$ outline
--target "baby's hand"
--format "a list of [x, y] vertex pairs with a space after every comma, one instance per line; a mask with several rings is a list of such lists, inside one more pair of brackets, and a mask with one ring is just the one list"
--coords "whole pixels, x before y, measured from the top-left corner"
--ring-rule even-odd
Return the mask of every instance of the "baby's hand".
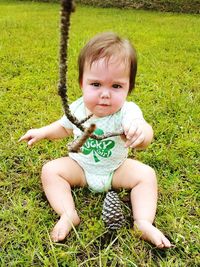
[[39, 141], [44, 138], [45, 138], [44, 133], [44, 132], [41, 128], [39, 129], [31, 129], [24, 135], [19, 139], [19, 142], [23, 141], [27, 141], [28, 142], [28, 146], [32, 146], [35, 143]]
[[125, 147], [135, 148], [142, 144], [144, 142], [145, 138], [144, 123], [131, 122], [131, 123], [124, 125], [124, 133], [126, 137], [126, 140]]

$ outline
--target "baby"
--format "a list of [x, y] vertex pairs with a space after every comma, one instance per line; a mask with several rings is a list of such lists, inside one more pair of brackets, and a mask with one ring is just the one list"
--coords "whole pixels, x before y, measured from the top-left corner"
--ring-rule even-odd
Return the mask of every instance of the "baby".
[[[79, 84], [81, 88], [83, 96], [70, 105], [70, 109], [73, 115], [80, 121], [92, 113], [92, 117], [83, 124], [86, 128], [93, 122], [96, 126], [95, 135], [101, 135], [110, 132], [119, 132], [120, 130], [124, 132], [123, 136], [110, 137], [102, 140], [96, 140], [89, 138], [83, 146], [80, 153], [69, 153], [69, 157], [63, 157], [49, 162], [43, 166], [41, 178], [44, 191], [51, 206], [60, 217], [58, 221], [55, 225], [51, 233], [51, 237], [54, 242], [64, 240], [72, 228], [80, 223], [80, 219], [75, 208], [71, 192], [71, 188], [77, 186], [83, 187], [88, 186], [92, 191], [99, 192], [107, 191], [112, 188], [117, 189], [122, 188], [131, 190], [131, 201], [133, 213], [134, 227], [141, 232], [141, 237], [146, 240], [161, 248], [171, 247], [170, 241], [152, 224], [155, 216], [157, 203], [157, 183], [155, 171], [150, 167], [136, 160], [128, 158], [128, 148], [140, 149], [144, 149], [151, 143], [153, 136], [153, 131], [151, 126], [146, 122], [140, 109], [135, 103], [126, 101], [127, 96], [134, 88], [137, 69], [137, 63], [136, 52], [128, 40], [122, 39], [114, 33], [103, 33], [92, 38], [85, 46], [80, 53], [78, 62], [79, 66]], [[75, 138], [80, 137], [83, 133], [64, 116], [56, 122], [41, 128], [29, 130], [20, 140], [27, 141], [29, 146], [43, 139], [58, 139], [67, 137], [73, 134]]]

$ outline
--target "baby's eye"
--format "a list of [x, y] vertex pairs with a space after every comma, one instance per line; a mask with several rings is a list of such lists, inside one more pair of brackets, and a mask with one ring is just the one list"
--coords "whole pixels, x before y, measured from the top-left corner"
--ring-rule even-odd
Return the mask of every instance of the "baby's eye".
[[96, 82], [90, 84], [95, 87], [100, 87], [100, 83]]
[[115, 88], [122, 88], [122, 86], [118, 84], [113, 84], [112, 87]]

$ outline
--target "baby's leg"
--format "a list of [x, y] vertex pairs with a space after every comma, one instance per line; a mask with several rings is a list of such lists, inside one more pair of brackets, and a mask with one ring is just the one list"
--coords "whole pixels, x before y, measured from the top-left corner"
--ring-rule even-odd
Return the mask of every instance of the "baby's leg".
[[141, 237], [146, 240], [154, 244], [159, 248], [170, 247], [171, 245], [169, 241], [162, 233], [162, 232], [152, 225], [155, 216], [157, 203], [157, 185], [156, 176], [154, 170], [148, 166], [135, 160], [127, 159], [115, 172], [113, 178], [113, 188], [120, 188], [131, 189], [131, 200], [133, 212], [134, 223], [134, 227], [141, 232]]
[[62, 241], [67, 236], [73, 225], [75, 226], [79, 224], [80, 220], [75, 207], [71, 192], [71, 186], [83, 186], [86, 184], [85, 177], [83, 171], [79, 165], [73, 160], [68, 157], [64, 157], [51, 161], [44, 165], [41, 176], [43, 188], [49, 202], [51, 206], [58, 215], [61, 215], [59, 220], [54, 227], [51, 233], [51, 237], [54, 242]]

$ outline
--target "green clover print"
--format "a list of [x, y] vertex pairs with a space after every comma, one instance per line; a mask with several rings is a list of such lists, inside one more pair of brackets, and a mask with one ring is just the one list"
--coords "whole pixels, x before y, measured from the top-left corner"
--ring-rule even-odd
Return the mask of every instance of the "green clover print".
[[[82, 148], [82, 153], [86, 155], [93, 153], [93, 157], [95, 162], [99, 162], [101, 160], [96, 156], [104, 157], [102, 158], [107, 158], [111, 156], [112, 152], [111, 151], [114, 146], [115, 146], [115, 142], [112, 140], [107, 139], [105, 140], [96, 140], [91, 138], [87, 138], [89, 139], [87, 140]], [[97, 135], [100, 135], [104, 134], [103, 130], [99, 129], [96, 129], [94, 133]]]

